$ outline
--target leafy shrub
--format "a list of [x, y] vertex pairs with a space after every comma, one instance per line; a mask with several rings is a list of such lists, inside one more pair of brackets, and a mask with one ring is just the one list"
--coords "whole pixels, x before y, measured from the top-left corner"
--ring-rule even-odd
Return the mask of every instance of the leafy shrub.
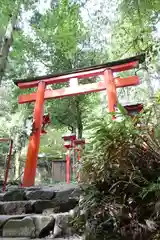
[[139, 123], [141, 123], [141, 127], [130, 118], [126, 116], [120, 122], [114, 121], [108, 118], [104, 119], [99, 119], [92, 124], [92, 132], [89, 144], [83, 157], [81, 171], [81, 181], [85, 187], [84, 192], [82, 207], [87, 213], [86, 228], [87, 230], [86, 239], [147, 239], [153, 239], [154, 234], [157, 230], [158, 226], [158, 216], [155, 211], [155, 203], [159, 201], [160, 185], [159, 181], [160, 171], [160, 167], [159, 140], [152, 135], [150, 124], [148, 117], [150, 113], [146, 112], [139, 116]]

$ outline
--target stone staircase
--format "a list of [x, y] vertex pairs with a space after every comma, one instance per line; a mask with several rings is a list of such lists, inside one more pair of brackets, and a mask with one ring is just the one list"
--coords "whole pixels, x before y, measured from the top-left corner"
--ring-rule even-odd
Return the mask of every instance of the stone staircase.
[[60, 239], [58, 240], [67, 239], [65, 238], [75, 240], [81, 238], [74, 236], [72, 232], [71, 227], [68, 226], [69, 219], [73, 214], [73, 210], [77, 206], [79, 199], [80, 194], [80, 190], [77, 184], [58, 184], [48, 187], [49, 186], [37, 187], [23, 188], [18, 188], [8, 189], [8, 191], [4, 193], [0, 192], [0, 239], [8, 240], [14, 238], [19, 240], [40, 238], [43, 239]]

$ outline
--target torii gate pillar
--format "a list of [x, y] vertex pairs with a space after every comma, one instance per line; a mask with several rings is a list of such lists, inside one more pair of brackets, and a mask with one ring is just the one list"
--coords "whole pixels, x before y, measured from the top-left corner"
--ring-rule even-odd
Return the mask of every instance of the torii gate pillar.
[[33, 186], [35, 181], [36, 172], [38, 156], [39, 149], [40, 143], [40, 139], [42, 122], [44, 110], [44, 97], [46, 85], [45, 82], [41, 81], [40, 83], [39, 81], [37, 92], [34, 110], [33, 119], [33, 131], [32, 135], [29, 140], [29, 144], [28, 149], [26, 163], [24, 172], [23, 181], [22, 187], [26, 187]]
[[110, 69], [108, 69], [104, 71], [104, 80], [106, 87], [106, 92], [108, 100], [107, 103], [108, 101], [108, 108], [109, 112], [115, 112], [115, 107], [117, 103], [118, 100], [117, 97], [116, 87], [114, 79], [112, 70]]

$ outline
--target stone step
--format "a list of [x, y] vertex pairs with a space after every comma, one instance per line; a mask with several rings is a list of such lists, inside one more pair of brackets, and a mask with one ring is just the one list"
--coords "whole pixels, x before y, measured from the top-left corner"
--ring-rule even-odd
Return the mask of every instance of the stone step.
[[[55, 239], [58, 237], [66, 235], [69, 236], [73, 235], [73, 231], [75, 233], [69, 224], [69, 219], [73, 217], [73, 209], [77, 206], [80, 194], [80, 190], [78, 186], [67, 184], [69, 185], [64, 184], [62, 185], [48, 187], [17, 189], [13, 189], [5, 193], [0, 193], [0, 239], [5, 238], [17, 238], [25, 238], [29, 239], [36, 238], [40, 238], [42, 239], [49, 236]], [[75, 238], [67, 238], [74, 240]], [[66, 238], [59, 238], [59, 240]]]
[[44, 236], [45, 238], [48, 234], [49, 236], [50, 231], [54, 230], [55, 221], [54, 216], [34, 215], [35, 214], [28, 215], [1, 215], [0, 218], [0, 235], [3, 237], [25, 237], [32, 238], [39, 237], [44, 234]]
[[56, 184], [53, 186], [49, 186], [51, 187], [46, 186], [38, 187], [37, 186], [28, 188], [17, 188], [17, 186], [14, 190], [13, 188], [7, 190], [9, 191], [5, 192], [1, 192], [0, 195], [0, 201], [17, 201], [36, 200], [46, 200], [61, 199], [65, 200], [65, 199], [70, 197], [70, 196], [74, 197], [79, 196], [80, 192], [80, 190], [77, 184]]
[[69, 225], [69, 221], [73, 216], [68, 212], [64, 213], [62, 213], [47, 215], [49, 216], [31, 214], [25, 215], [1, 215], [0, 218], [0, 239], [5, 238], [3, 239], [12, 238], [31, 239], [40, 238], [42, 239], [46, 237], [55, 239], [58, 237], [61, 239], [60, 237], [65, 235], [69, 236], [73, 236], [73, 231]]
[[53, 212], [66, 212], [74, 208], [78, 201], [78, 199], [80, 195], [80, 191], [79, 187], [75, 184], [65, 184], [59, 185], [61, 184], [50, 187], [35, 187], [20, 189], [13, 189], [9, 191], [4, 193], [0, 193], [0, 214], [12, 215], [13, 214], [23, 214], [34, 213], [38, 214], [42, 213], [45, 209], [53, 209]]
[[13, 215], [28, 214], [33, 213], [40, 214], [44, 212], [45, 210], [47, 214], [47, 209], [49, 209], [49, 213], [67, 212], [72, 209], [77, 205], [78, 201], [77, 199], [71, 198], [66, 198], [66, 200], [65, 201], [60, 199], [59, 200], [55, 199], [51, 200], [39, 200], [19, 201], [14, 201], [0, 202], [0, 215]]

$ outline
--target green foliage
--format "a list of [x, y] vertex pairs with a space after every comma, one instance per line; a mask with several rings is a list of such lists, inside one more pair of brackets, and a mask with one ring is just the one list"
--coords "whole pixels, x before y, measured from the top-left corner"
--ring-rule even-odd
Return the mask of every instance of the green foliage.
[[131, 19], [131, 15], [129, 14], [132, 14], [132, 19], [136, 16], [134, 15], [139, 15], [139, 17], [149, 18], [151, 20], [157, 20], [155, 21], [159, 20], [157, 19], [160, 8], [160, 4], [158, 0], [154, 0], [152, 1], [148, 0], [144, 0], [138, 1], [139, 0], [134, 1], [122, 0], [120, 6], [123, 13], [124, 14], [130, 16]]
[[142, 193], [140, 195], [143, 199], [147, 197], [150, 193], [153, 193], [157, 195], [158, 198], [160, 195], [160, 180], [158, 177], [157, 183], [153, 183], [149, 184], [149, 186], [143, 189]]
[[138, 123], [141, 123], [141, 128], [130, 118], [126, 116], [119, 122], [107, 118], [95, 121], [92, 127], [92, 133], [90, 138], [89, 147], [87, 148], [82, 160], [81, 177], [82, 181], [85, 185], [82, 204], [82, 208], [87, 211], [87, 223], [90, 226], [87, 232], [90, 236], [96, 239], [136, 239], [144, 238], [151, 239], [152, 231], [156, 234], [156, 228], [151, 230], [148, 225], [144, 223], [145, 219], [154, 219], [154, 225], [158, 224], [158, 219], [157, 215], [154, 211], [154, 203], [159, 200], [159, 185], [160, 163], [159, 140], [151, 135], [150, 122], [148, 120], [149, 112], [140, 115]]
[[112, 38], [113, 57], [125, 57], [132, 54], [132, 55], [137, 54], [144, 52], [149, 58], [147, 60], [149, 64], [154, 64], [155, 65], [160, 52], [159, 38], [156, 33], [157, 31], [157, 25], [159, 18], [160, 3], [156, 0], [155, 1], [145, 0], [127, 1], [129, 0], [121, 0], [118, 6], [117, 11], [117, 15], [118, 15], [116, 23], [113, 25], [115, 26], [113, 31]]
[[[49, 70], [54, 72], [68, 70], [76, 67], [74, 61], [76, 55], [79, 50], [79, 46], [86, 37], [86, 31], [81, 18], [79, 5], [75, 3], [71, 3], [70, 1], [60, 1], [56, 8], [48, 10], [45, 14], [40, 17], [40, 21], [36, 22], [34, 15], [31, 21], [31, 25], [33, 29], [36, 33], [36, 40], [33, 44], [32, 51], [34, 48], [34, 54], [42, 60], [44, 64]], [[36, 16], [38, 14], [36, 11]]]
[[158, 91], [155, 96], [157, 103], [160, 104], [160, 92]]
[[[91, 49], [87, 50], [83, 50], [83, 45], [87, 43], [88, 35], [87, 30], [83, 23], [80, 13], [80, 6], [78, 3], [67, 1], [59, 1], [56, 7], [49, 9], [44, 15], [40, 14], [36, 11], [32, 18], [30, 22], [35, 34], [35, 39], [27, 39], [28, 49], [27, 47], [28, 56], [36, 62], [37, 60], [45, 66], [47, 72], [51, 73], [54, 72], [61, 72], [84, 66], [88, 66], [95, 63], [94, 53]], [[46, 109], [51, 113], [51, 117], [54, 124], [58, 127], [62, 127], [67, 126], [70, 130], [78, 133], [79, 137], [82, 137], [83, 127], [83, 122], [85, 121], [85, 117], [89, 108], [88, 109], [86, 105], [91, 101], [92, 101], [91, 97], [83, 96], [76, 97], [70, 97], [62, 99], [59, 99], [46, 103]], [[66, 83], [62, 84], [53, 85], [52, 88], [60, 88], [69, 85]], [[19, 43], [21, 46], [21, 41]]]
[[[141, 83], [142, 88], [138, 87], [134, 88], [135, 94], [135, 98], [133, 95], [133, 88], [128, 89], [120, 90], [120, 96], [122, 99], [130, 97], [131, 101], [136, 101], [133, 99], [141, 99], [144, 101], [150, 101], [148, 97], [153, 97], [154, 87], [153, 89], [155, 78], [153, 75], [151, 80], [151, 74], [155, 75], [155, 71], [159, 72], [159, 58], [160, 48], [158, 30], [159, 12], [160, 6], [159, 1], [142, 0], [130, 1], [126, 0], [122, 0], [117, 2], [117, 8], [116, 8], [114, 21], [111, 23], [112, 29], [111, 46], [109, 50], [110, 56], [112, 59], [123, 58], [135, 55], [144, 52], [146, 55], [146, 61], [141, 67], [148, 70], [147, 74], [143, 71], [140, 77]], [[145, 88], [146, 93], [143, 99], [142, 98], [142, 93]]]
[[58, 158], [63, 157], [64, 152], [63, 139], [62, 140], [63, 132], [65, 130], [61, 129], [62, 130], [53, 129], [52, 127], [48, 127], [50, 128], [47, 128], [47, 134], [41, 137], [41, 142], [40, 153], [43, 153], [47, 155], [45, 156], [53, 156], [54, 159]]
[[[20, 30], [14, 32], [14, 41], [11, 49], [10, 49], [8, 66], [6, 73], [6, 79], [25, 78], [43, 74], [45, 73], [60, 72], [74, 68], [95, 64], [98, 54], [96, 55], [94, 50], [90, 49], [84, 49], [88, 41], [88, 31], [83, 22], [80, 11], [81, 11], [79, 3], [68, 1], [60, 1], [56, 6], [52, 7], [42, 14], [32, 0], [27, 2], [22, 1], [20, 2], [23, 6], [20, 10], [20, 16], [17, 22]], [[68, 126], [69, 130], [75, 131], [78, 127], [78, 133], [81, 138], [84, 125], [91, 110], [96, 102], [94, 94], [89, 96], [83, 96], [73, 97], [57, 100], [50, 102], [46, 102], [45, 110], [51, 114], [52, 122], [55, 127], [54, 132], [52, 132], [52, 127], [49, 129], [48, 134], [42, 137], [41, 147], [40, 152], [57, 156], [61, 156], [64, 150], [61, 145], [61, 137], [59, 134], [59, 130], [61, 135], [63, 131], [67, 131], [67, 128], [64, 130], [64, 126]], [[20, 107], [17, 100], [20, 94], [33, 92], [35, 89], [20, 90], [11, 83], [9, 87], [10, 93], [10, 104], [7, 100], [8, 114], [10, 119], [15, 116], [19, 117], [19, 112], [23, 111], [23, 114], [27, 116], [33, 112], [33, 104], [26, 104]], [[29, 22], [29, 28], [32, 32], [26, 34], [21, 27], [24, 25], [23, 18], [23, 14], [31, 7], [32, 16]], [[55, 88], [66, 86], [66, 84], [59, 84], [61, 85], [52, 86]], [[6, 125], [7, 133], [10, 134], [10, 129]], [[9, 10], [4, 13], [4, 18], [8, 14]], [[12, 11], [15, 6], [10, 5]], [[4, 11], [7, 6], [4, 3]], [[14, 130], [18, 127], [18, 121]], [[6, 24], [9, 22], [6, 18]], [[52, 139], [55, 135], [55, 141]], [[55, 129], [58, 129], [57, 134]], [[5, 24], [3, 24], [4, 28], [5, 30]], [[23, 7], [23, 12], [21, 11]]]

